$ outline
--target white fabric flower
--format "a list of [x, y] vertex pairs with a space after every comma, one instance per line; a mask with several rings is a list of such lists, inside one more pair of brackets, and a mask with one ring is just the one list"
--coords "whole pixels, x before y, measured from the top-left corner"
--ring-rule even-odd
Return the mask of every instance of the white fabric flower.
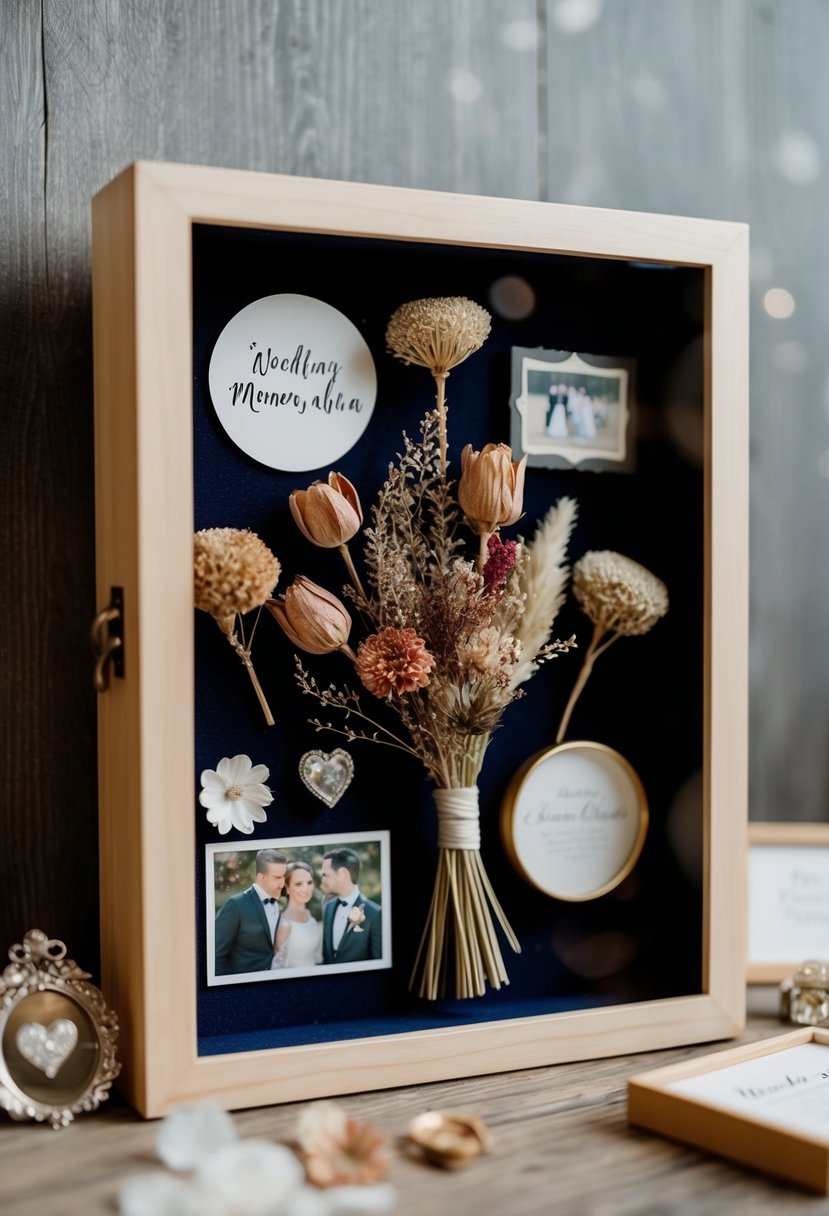
[[192, 1196], [190, 1184], [184, 1180], [169, 1174], [156, 1173], [141, 1175], [129, 1178], [120, 1188], [118, 1199], [120, 1216], [185, 1216]]
[[376, 1213], [387, 1213], [395, 1210], [397, 1202], [397, 1193], [393, 1185], [384, 1182], [372, 1185], [332, 1187], [325, 1192], [332, 1204], [335, 1216], [372, 1216]]
[[230, 1115], [211, 1103], [177, 1106], [165, 1117], [159, 1129], [156, 1144], [156, 1151], [161, 1161], [171, 1169], [179, 1171], [193, 1169], [205, 1158], [237, 1139], [235, 1126]]
[[228, 1145], [199, 1163], [195, 1183], [223, 1204], [227, 1216], [275, 1216], [279, 1213], [292, 1211], [292, 1198], [304, 1183], [304, 1171], [296, 1156], [288, 1148], [268, 1142], [252, 1139]]
[[233, 828], [244, 834], [252, 834], [255, 822], [265, 822], [267, 817], [263, 808], [273, 802], [273, 797], [265, 782], [269, 775], [269, 769], [263, 765], [253, 766], [248, 755], [237, 755], [232, 758], [226, 757], [219, 761], [216, 770], [203, 770], [200, 779], [203, 788], [199, 796], [199, 801], [207, 810], [207, 820], [218, 829], [220, 834], [225, 835]]

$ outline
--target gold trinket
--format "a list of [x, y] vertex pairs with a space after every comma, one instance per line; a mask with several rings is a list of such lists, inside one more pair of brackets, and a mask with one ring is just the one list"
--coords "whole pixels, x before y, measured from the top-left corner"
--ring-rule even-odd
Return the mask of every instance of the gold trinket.
[[780, 1014], [783, 1019], [799, 1025], [817, 1026], [829, 1024], [829, 962], [814, 960], [804, 961], [791, 978], [780, 984]]
[[490, 1152], [492, 1143], [488, 1128], [481, 1118], [456, 1111], [427, 1111], [415, 1117], [409, 1125], [408, 1133], [412, 1141], [420, 1148], [427, 1160], [434, 1164], [450, 1169], [461, 1168], [469, 1164], [482, 1153]]

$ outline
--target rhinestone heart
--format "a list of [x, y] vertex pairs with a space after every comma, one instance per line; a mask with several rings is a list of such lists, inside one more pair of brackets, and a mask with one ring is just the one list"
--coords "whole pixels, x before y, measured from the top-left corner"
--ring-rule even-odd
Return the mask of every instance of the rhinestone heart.
[[299, 774], [306, 787], [329, 807], [333, 807], [339, 800], [351, 782], [354, 774], [354, 765], [350, 754], [341, 749], [335, 749], [332, 753], [327, 754], [317, 750], [309, 751], [302, 756], [299, 763]]
[[28, 1062], [41, 1071], [50, 1079], [54, 1078], [63, 1064], [75, 1049], [78, 1038], [78, 1031], [74, 1022], [68, 1019], [62, 1018], [54, 1021], [48, 1026], [35, 1022], [26, 1023], [20, 1026], [16, 1035], [16, 1044], [20, 1053]]

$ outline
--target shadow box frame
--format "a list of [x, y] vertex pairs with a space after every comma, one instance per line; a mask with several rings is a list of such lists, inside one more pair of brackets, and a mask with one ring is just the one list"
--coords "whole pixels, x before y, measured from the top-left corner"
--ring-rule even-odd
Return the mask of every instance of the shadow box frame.
[[[748, 853], [758, 849], [773, 848], [820, 849], [829, 853], [829, 824], [814, 822], [763, 822], [755, 821], [748, 824]], [[750, 898], [748, 904], [748, 942], [747, 981], [749, 985], [775, 985], [791, 977], [806, 958], [806, 954], [785, 959], [760, 960], [751, 957]]]
[[[747, 743], [748, 309], [748, 229], [741, 224], [140, 161], [115, 178], [93, 201], [93, 291], [98, 605], [108, 604], [114, 587], [123, 595], [123, 673], [99, 699], [99, 748], [102, 987], [122, 1026], [122, 1087], [129, 1101], [146, 1117], [159, 1116], [176, 1103], [208, 1097], [229, 1109], [492, 1073], [727, 1038], [741, 1032], [745, 1018], [745, 868]], [[194, 754], [192, 549], [193, 503], [191, 234], [199, 223], [316, 234], [536, 252], [698, 267], [704, 272], [704, 430], [703, 915], [701, 992], [686, 996], [331, 1042], [202, 1056], [197, 1055], [195, 875], [179, 859], [195, 855], [194, 815], [169, 813], [194, 804], [191, 771], [179, 758]]]

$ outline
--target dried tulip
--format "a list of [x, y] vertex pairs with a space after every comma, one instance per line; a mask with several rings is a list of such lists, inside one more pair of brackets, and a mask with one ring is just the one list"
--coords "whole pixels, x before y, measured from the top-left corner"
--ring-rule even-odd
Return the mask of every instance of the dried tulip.
[[362, 525], [363, 515], [357, 491], [350, 481], [341, 474], [331, 471], [326, 482], [316, 481], [306, 490], [296, 490], [289, 497], [289, 505], [295, 523], [307, 540], [322, 548], [338, 548], [352, 539]]
[[344, 475], [331, 471], [326, 482], [316, 481], [306, 490], [295, 490], [289, 497], [289, 506], [295, 522], [305, 538], [319, 547], [339, 549], [354, 587], [366, 605], [368, 600], [348, 549], [348, 541], [354, 537], [362, 525], [363, 517], [359, 496], [355, 487]]
[[458, 486], [458, 501], [470, 526], [481, 538], [482, 563], [486, 561], [489, 536], [501, 527], [515, 523], [522, 513], [524, 480], [527, 457], [518, 462], [513, 461], [510, 446], [503, 444], [486, 444], [480, 452], [474, 451], [471, 444], [467, 444], [461, 455], [462, 474]]
[[292, 643], [309, 654], [324, 654], [342, 651], [353, 659], [353, 652], [347, 644], [352, 624], [350, 615], [340, 600], [334, 595], [305, 576], [299, 575], [287, 589], [283, 598], [269, 601], [267, 607]]

